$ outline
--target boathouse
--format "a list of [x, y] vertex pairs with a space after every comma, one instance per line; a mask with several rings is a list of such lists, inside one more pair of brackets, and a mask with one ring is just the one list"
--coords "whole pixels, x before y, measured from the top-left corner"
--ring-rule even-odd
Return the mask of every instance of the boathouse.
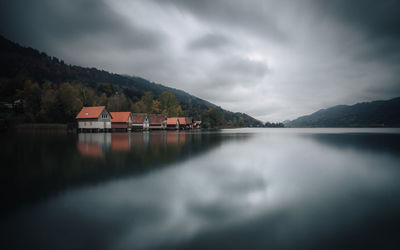
[[110, 113], [112, 117], [111, 124], [112, 130], [117, 131], [127, 131], [131, 129], [132, 121], [132, 116], [131, 112], [110, 112]]
[[149, 128], [152, 129], [166, 129], [167, 125], [167, 118], [165, 115], [161, 114], [150, 114], [149, 117]]
[[106, 132], [111, 130], [111, 121], [112, 117], [110, 113], [106, 110], [105, 106], [96, 106], [94, 107], [83, 107], [76, 117], [78, 125], [78, 131], [83, 132]]
[[191, 129], [193, 128], [192, 119], [191, 117], [174, 117], [178, 120], [179, 124], [179, 129]]
[[177, 117], [170, 117], [172, 118], [167, 118], [167, 129], [175, 130], [179, 130], [180, 127], [179, 120]]
[[133, 113], [132, 116], [132, 129], [135, 130], [148, 130], [149, 128], [149, 119], [147, 114], [143, 113]]

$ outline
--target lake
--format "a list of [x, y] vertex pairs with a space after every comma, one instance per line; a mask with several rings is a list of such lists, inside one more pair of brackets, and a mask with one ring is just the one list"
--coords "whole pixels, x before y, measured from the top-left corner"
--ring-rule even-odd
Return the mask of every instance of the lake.
[[254, 129], [211, 131], [171, 131], [93, 134], [71, 134], [51, 132], [22, 132], [2, 135], [1, 148], [1, 194], [3, 198], [0, 221], [1, 249], [224, 249], [400, 249], [400, 129]]

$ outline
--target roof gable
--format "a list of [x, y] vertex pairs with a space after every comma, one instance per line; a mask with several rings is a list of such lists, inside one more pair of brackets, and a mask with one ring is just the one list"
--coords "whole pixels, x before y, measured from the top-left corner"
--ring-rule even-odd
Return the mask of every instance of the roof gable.
[[110, 113], [112, 117], [112, 118], [111, 122], [120, 123], [128, 122], [129, 120], [129, 116], [132, 114], [129, 112], [110, 112]]
[[133, 113], [132, 116], [132, 122], [136, 124], [139, 124], [144, 123], [145, 120], [147, 115], [143, 113]]
[[177, 121], [178, 123], [178, 118], [176, 117], [170, 117], [172, 118], [167, 118], [167, 125], [176, 125]]
[[166, 116], [161, 114], [150, 114], [149, 116], [150, 124], [162, 124], [165, 120], [166, 122]]
[[101, 114], [105, 108], [105, 106], [96, 106], [94, 107], [83, 107], [76, 117], [76, 119], [83, 119], [98, 118]]

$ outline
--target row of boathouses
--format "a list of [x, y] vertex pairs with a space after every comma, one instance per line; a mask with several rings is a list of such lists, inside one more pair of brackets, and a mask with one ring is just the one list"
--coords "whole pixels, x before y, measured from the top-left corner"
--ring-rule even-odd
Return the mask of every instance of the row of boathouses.
[[108, 112], [105, 106], [97, 106], [95, 107], [83, 107], [76, 117], [78, 132], [100, 132], [119, 131], [142, 130], [162, 130], [169, 129], [174, 130], [187, 129], [200, 128], [201, 124], [201, 121], [193, 121], [191, 117], [168, 117], [162, 114], [148, 114], [142, 113], [120, 112]]

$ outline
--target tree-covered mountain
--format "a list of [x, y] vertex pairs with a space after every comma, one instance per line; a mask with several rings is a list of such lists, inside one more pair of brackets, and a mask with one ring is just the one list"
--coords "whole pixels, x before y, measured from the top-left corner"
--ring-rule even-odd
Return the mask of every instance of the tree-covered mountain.
[[[20, 99], [24, 104], [19, 107], [14, 107], [13, 112], [18, 113], [23, 122], [67, 122], [73, 119], [72, 113], [81, 106], [97, 104], [113, 106], [115, 111], [123, 109], [135, 112], [142, 112], [163, 111], [158, 107], [147, 109], [143, 103], [148, 96], [154, 97], [155, 105], [161, 105], [159, 99], [164, 92], [172, 93], [176, 99], [180, 109], [178, 113], [182, 115], [190, 116], [197, 120], [203, 119], [208, 127], [233, 127], [262, 126], [261, 122], [243, 113], [236, 113], [225, 110], [209, 102], [196, 97], [181, 90], [154, 83], [140, 77], [120, 75], [101, 70], [65, 64], [63, 60], [48, 55], [32, 48], [25, 48], [0, 36], [0, 103], [9, 105]], [[4, 114], [7, 110], [3, 105], [0, 111], [5, 118], [13, 116], [9, 114]], [[60, 111], [63, 115], [48, 115], [50, 108], [54, 114]], [[120, 100], [124, 101], [125, 105], [115, 105], [116, 101], [120, 104]], [[68, 110], [70, 106], [75, 108]]]
[[393, 99], [359, 103], [350, 106], [348, 105], [339, 105], [326, 109], [322, 109], [312, 114], [300, 117], [292, 121], [285, 122], [285, 127], [400, 127], [400, 97], [398, 97]]

